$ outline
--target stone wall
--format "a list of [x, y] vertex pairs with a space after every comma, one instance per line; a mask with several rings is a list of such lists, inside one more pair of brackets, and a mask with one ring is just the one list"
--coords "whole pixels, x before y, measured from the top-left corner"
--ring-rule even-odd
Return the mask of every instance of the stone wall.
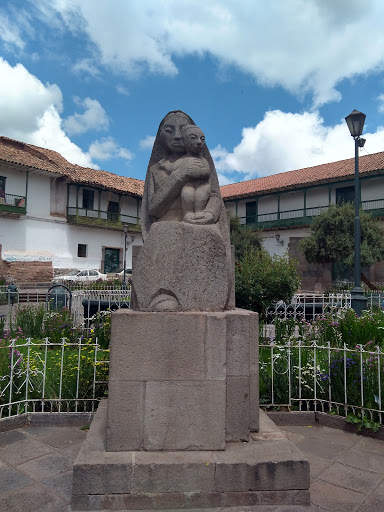
[[299, 242], [302, 237], [290, 237], [288, 247], [289, 251], [289, 255], [296, 259], [298, 262], [298, 272], [301, 279], [301, 285], [300, 287], [301, 291], [312, 291], [321, 292], [332, 286], [332, 264], [312, 264], [308, 263], [303, 254], [299, 248]]
[[384, 283], [384, 262], [378, 262], [373, 264], [370, 268], [369, 280], [373, 283]]
[[7, 283], [12, 282], [18, 283], [23, 282], [50, 282], [53, 276], [53, 269], [51, 261], [15, 261], [7, 262], [2, 259], [2, 247], [0, 244], [0, 278], [5, 279]]
[[[295, 258], [299, 262], [298, 271], [301, 278], [301, 285], [300, 289], [303, 291], [310, 291], [321, 292], [325, 291], [332, 286], [333, 281], [332, 270], [332, 264], [309, 264], [300, 250], [298, 244], [302, 237], [290, 237], [289, 242], [289, 255]], [[370, 267], [362, 269], [364, 275], [368, 280], [370, 282], [375, 284], [380, 283], [384, 283], [384, 262], [376, 262]]]

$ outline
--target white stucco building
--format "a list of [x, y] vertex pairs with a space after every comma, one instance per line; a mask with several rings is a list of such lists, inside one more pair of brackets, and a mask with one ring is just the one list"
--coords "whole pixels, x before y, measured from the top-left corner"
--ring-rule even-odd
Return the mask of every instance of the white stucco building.
[[[71, 164], [56, 152], [0, 137], [0, 242], [3, 262], [10, 264], [19, 280], [28, 280], [28, 272], [36, 279], [32, 269], [41, 268], [43, 262], [45, 281], [50, 268], [50, 278], [53, 272], [59, 273], [69, 269], [97, 269], [103, 272], [111, 272], [123, 266], [125, 229], [127, 233], [127, 268], [132, 267], [132, 245], [141, 245], [140, 214], [143, 181], [118, 176], [108, 172], [85, 168]], [[27, 273], [23, 279], [23, 269]]]
[[[127, 269], [132, 266], [132, 245], [142, 245], [140, 222], [141, 199], [144, 186], [143, 181], [71, 164], [56, 152], [9, 139], [0, 136], [0, 247], [2, 254], [0, 260], [0, 276], [11, 272], [21, 281], [30, 280], [47, 281], [55, 274], [71, 269], [96, 269], [107, 272], [123, 266], [125, 229], [127, 233]], [[227, 209], [240, 218], [242, 223], [262, 231], [263, 244], [270, 254], [284, 255], [287, 251], [299, 260], [299, 269], [303, 290], [326, 289], [337, 276], [338, 269], [331, 265], [309, 265], [297, 247], [299, 240], [308, 235], [312, 219], [331, 204], [354, 199], [354, 158], [346, 160], [283, 173], [221, 187], [221, 192]], [[360, 157], [361, 204], [363, 209], [382, 221], [384, 217], [384, 152]], [[384, 262], [379, 262], [364, 270], [365, 277], [371, 282], [384, 281]]]
[[[263, 244], [270, 254], [284, 255], [287, 251], [299, 260], [299, 269], [302, 279], [302, 288], [306, 290], [326, 289], [337, 276], [339, 270], [336, 266], [308, 264], [298, 248], [299, 240], [308, 235], [312, 219], [330, 205], [354, 200], [354, 158], [350, 159], [282, 173], [221, 187], [221, 193], [227, 209], [240, 218], [242, 223], [262, 231]], [[384, 152], [360, 157], [360, 170], [361, 208], [382, 222], [384, 218]], [[368, 269], [363, 269], [365, 277], [371, 282], [384, 281], [384, 261], [373, 265]]]

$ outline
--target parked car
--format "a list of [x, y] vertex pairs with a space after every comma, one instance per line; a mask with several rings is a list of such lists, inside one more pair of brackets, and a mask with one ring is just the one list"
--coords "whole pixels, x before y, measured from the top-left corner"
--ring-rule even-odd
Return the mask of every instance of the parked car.
[[[121, 281], [124, 277], [124, 269], [120, 267], [114, 271], [107, 274], [109, 279], [121, 279]], [[126, 268], [126, 278], [131, 277], [132, 273], [132, 269], [130, 268]]]
[[98, 270], [93, 269], [91, 270], [75, 270], [71, 271], [64, 275], [57, 276], [52, 280], [52, 284], [61, 283], [68, 281], [77, 282], [91, 282], [99, 280], [107, 280], [107, 275], [99, 272]]

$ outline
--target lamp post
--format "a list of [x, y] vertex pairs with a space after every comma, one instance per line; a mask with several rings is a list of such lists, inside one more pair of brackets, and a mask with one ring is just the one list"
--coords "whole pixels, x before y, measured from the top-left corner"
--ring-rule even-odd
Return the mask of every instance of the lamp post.
[[354, 287], [351, 292], [351, 305], [357, 315], [361, 315], [362, 311], [366, 308], [367, 300], [361, 287], [361, 262], [360, 249], [361, 243], [360, 214], [360, 196], [359, 173], [359, 148], [364, 146], [366, 140], [360, 137], [363, 130], [366, 115], [354, 109], [345, 119], [352, 137], [354, 138], [355, 144], [355, 162], [354, 185], [355, 218], [354, 219]]
[[[128, 226], [124, 224], [124, 256], [123, 275], [123, 282], [122, 289], [126, 290], [127, 289], [126, 276], [126, 270], [127, 250], [127, 240]], [[130, 243], [133, 244], [135, 237], [133, 234], [130, 238]]]
[[125, 291], [127, 287], [126, 284], [126, 265], [127, 245], [127, 238], [128, 226], [126, 225], [124, 225], [124, 255], [123, 274], [123, 285], [122, 287]]

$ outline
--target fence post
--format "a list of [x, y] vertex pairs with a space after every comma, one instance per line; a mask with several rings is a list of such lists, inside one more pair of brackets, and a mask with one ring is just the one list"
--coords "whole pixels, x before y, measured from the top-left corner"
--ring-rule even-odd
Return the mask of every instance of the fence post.
[[288, 350], [288, 391], [289, 395], [288, 400], [289, 407], [291, 407], [291, 394], [292, 396], [291, 389], [291, 340], [289, 340], [287, 344]]
[[[378, 402], [380, 412], [382, 408], [381, 397], [381, 369], [380, 358], [381, 350], [380, 346], [377, 346], [377, 352], [378, 372]], [[382, 422], [382, 414], [383, 413], [379, 412], [379, 420], [381, 424]]]
[[347, 396], [347, 377], [346, 358], [346, 353], [347, 347], [345, 342], [344, 344], [344, 351], [343, 349], [344, 357], [344, 407], [345, 415], [346, 417], [348, 413]]
[[360, 382], [361, 394], [361, 398], [362, 418], [364, 415], [364, 390], [363, 371], [363, 345], [361, 344], [359, 345], [360, 353]]

